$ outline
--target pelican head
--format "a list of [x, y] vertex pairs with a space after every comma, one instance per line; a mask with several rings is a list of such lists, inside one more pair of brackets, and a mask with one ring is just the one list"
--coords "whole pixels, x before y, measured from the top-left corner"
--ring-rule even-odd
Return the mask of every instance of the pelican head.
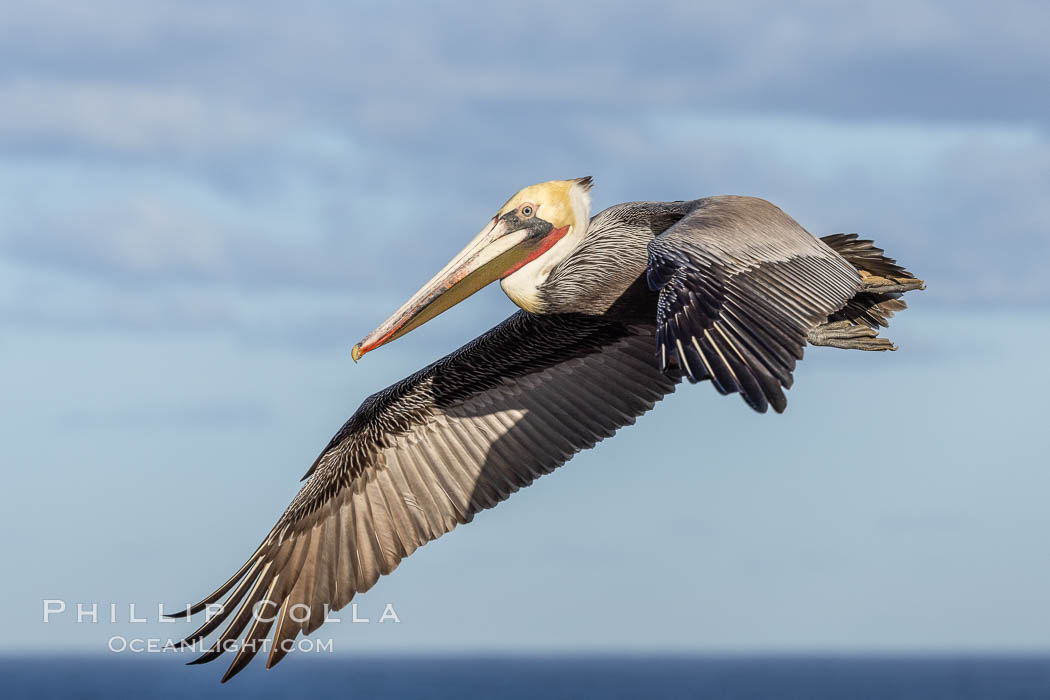
[[366, 353], [411, 331], [498, 279], [505, 292], [517, 305], [526, 310], [535, 310], [537, 290], [557, 263], [571, 253], [585, 233], [589, 220], [591, 177], [546, 182], [524, 188], [507, 201], [472, 241], [398, 310], [352, 349], [352, 357], [356, 361]]

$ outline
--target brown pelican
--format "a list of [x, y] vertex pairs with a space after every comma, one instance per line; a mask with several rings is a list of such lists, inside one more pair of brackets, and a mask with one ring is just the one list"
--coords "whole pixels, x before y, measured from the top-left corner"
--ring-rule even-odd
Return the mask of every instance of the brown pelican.
[[192, 615], [227, 596], [220, 609], [181, 643], [195, 645], [229, 622], [210, 649], [191, 664], [210, 661], [233, 647], [236, 653], [223, 681], [238, 673], [261, 649], [269, 648], [268, 668], [284, 657], [299, 633], [317, 630], [329, 609], [339, 610], [423, 544], [451, 531], [647, 412], [682, 380], [709, 381], [721, 394], [738, 393], [755, 411], [784, 411], [793, 371], [806, 343], [864, 350], [896, 349], [876, 332], [904, 305], [900, 295], [923, 285], [867, 240], [839, 233], [818, 240], [772, 203], [751, 197], [717, 196], [690, 201], [625, 203], [590, 216], [590, 177], [531, 185], [510, 198], [462, 251], [387, 320], [352, 348], [354, 360], [404, 335], [497, 279], [520, 311], [456, 351], [367, 399], [331, 440], [304, 476], [305, 484], [263, 542], [236, 573], [209, 596], [176, 616]]

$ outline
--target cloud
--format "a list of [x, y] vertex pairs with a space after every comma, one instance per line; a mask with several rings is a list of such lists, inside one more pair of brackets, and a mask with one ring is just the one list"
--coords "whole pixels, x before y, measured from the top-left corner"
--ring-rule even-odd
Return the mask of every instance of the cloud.
[[208, 332], [217, 327], [272, 341], [326, 333], [325, 318], [341, 322], [369, 305], [392, 308], [457, 250], [507, 196], [524, 184], [554, 177], [596, 175], [598, 205], [633, 199], [677, 199], [724, 192], [760, 195], [780, 204], [817, 234], [846, 230], [869, 234], [931, 283], [925, 299], [947, 304], [1043, 305], [1050, 290], [1038, 263], [1050, 250], [1045, 193], [1050, 187], [1050, 140], [1045, 123], [1050, 96], [1029, 87], [1050, 68], [1050, 52], [1039, 33], [1050, 11], [1039, 3], [1020, 3], [1003, 13], [977, 3], [861, 3], [845, 8], [810, 2], [788, 11], [778, 3], [629, 5], [540, 3], [479, 13], [459, 3], [398, 7], [305, 2], [293, 12], [278, 4], [152, 2], [106, 1], [89, 11], [47, 2], [13, 8], [0, 30], [0, 185], [17, 205], [0, 210], [0, 263], [8, 272], [4, 322], [74, 329], [96, 324], [129, 332]]
[[216, 285], [227, 284], [244, 288], [264, 288], [290, 286], [322, 289], [347, 283], [338, 263], [315, 248], [284, 245], [263, 232], [243, 230], [235, 225], [225, 227], [219, 217], [196, 212], [186, 205], [142, 194], [64, 214], [51, 213], [9, 232], [2, 248], [12, 259], [144, 289], [164, 284]]
[[[721, 192], [757, 194], [781, 205], [817, 235], [843, 230], [867, 234], [930, 283], [922, 301], [956, 305], [1044, 305], [1048, 289], [1039, 262], [1050, 250], [1044, 226], [1047, 205], [1039, 193], [1050, 185], [1050, 143], [1037, 131], [992, 127], [945, 128], [801, 120], [638, 114], [627, 120], [614, 116], [577, 119], [548, 130], [539, 151], [502, 164], [487, 157], [491, 134], [479, 133], [477, 150], [447, 161], [438, 153], [417, 152], [419, 166], [442, 172], [433, 182], [413, 172], [386, 182], [356, 184], [358, 163], [335, 169], [335, 184], [312, 176], [315, 163], [289, 160], [260, 190], [232, 190], [215, 183], [188, 181], [186, 173], [154, 177], [155, 168], [103, 176], [75, 191], [56, 187], [50, 165], [37, 176], [52, 196], [0, 218], [0, 254], [33, 285], [23, 286], [2, 317], [10, 325], [88, 330], [93, 326], [126, 332], [221, 332], [258, 342], [299, 345], [352, 340], [379, 321], [462, 245], [495, 206], [525, 181], [557, 175], [597, 174], [597, 206], [638, 198], [688, 198]], [[493, 308], [510, 309], [506, 302], [492, 299]], [[568, 170], [578, 160], [587, 168]], [[467, 138], [450, 130], [450, 139]]]
[[111, 155], [134, 154], [181, 153], [184, 157], [195, 153], [236, 151], [265, 144], [288, 127], [287, 120], [271, 110], [253, 110], [249, 106], [185, 88], [134, 85], [111, 81], [56, 79], [31, 79], [23, 77], [0, 83], [0, 101], [6, 106], [0, 114], [0, 140], [10, 148], [23, 152], [91, 148]]
[[413, 130], [426, 116], [493, 103], [562, 110], [569, 105], [626, 108], [655, 104], [673, 108], [771, 111], [828, 117], [999, 121], [1033, 119], [1045, 124], [1050, 97], [1032, 88], [1048, 70], [1050, 52], [1040, 30], [1050, 18], [1050, 9], [1038, 2], [1011, 2], [1009, 13], [979, 2], [867, 2], [836, 6], [823, 2], [784, 4], [772, 2], [715, 3], [655, 2], [640, 11], [634, 3], [532, 3], [526, 6], [495, 6], [480, 14], [469, 4], [449, 2], [409, 6], [302, 2], [293, 13], [280, 3], [222, 2], [187, 7], [180, 3], [111, 0], [87, 12], [61, 4], [36, 3], [10, 11], [0, 32], [8, 78], [117, 82], [158, 90], [195, 91], [269, 115], [290, 112], [333, 124], [353, 114], [378, 129]]
[[[365, 285], [347, 290], [298, 290], [283, 288], [239, 290], [235, 287], [161, 286], [144, 290], [89, 281], [68, 272], [42, 275], [38, 269], [0, 263], [0, 337], [6, 332], [44, 333], [56, 338], [98, 336], [158, 337], [167, 339], [213, 337], [256, 348], [290, 349], [299, 352], [337, 353], [348, 358], [350, 347], [399, 306], [410, 289], [393, 290]], [[484, 291], [417, 334], [432, 346], [450, 350], [509, 316], [515, 309], [496, 288]]]

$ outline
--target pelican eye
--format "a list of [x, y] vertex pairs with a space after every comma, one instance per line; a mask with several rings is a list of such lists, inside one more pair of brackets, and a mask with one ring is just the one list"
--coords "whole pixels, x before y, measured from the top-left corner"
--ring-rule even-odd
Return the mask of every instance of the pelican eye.
[[520, 209], [520, 215], [526, 218], [530, 218], [535, 214], [535, 209], [533, 205], [529, 204], [524, 204]]

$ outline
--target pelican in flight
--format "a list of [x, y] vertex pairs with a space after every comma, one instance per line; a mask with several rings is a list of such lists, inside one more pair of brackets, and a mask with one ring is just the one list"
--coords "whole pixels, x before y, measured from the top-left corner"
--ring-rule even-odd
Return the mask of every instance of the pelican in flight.
[[366, 400], [334, 436], [304, 476], [304, 485], [262, 543], [226, 582], [200, 602], [174, 615], [187, 618], [210, 606], [213, 614], [180, 644], [196, 645], [227, 624], [208, 651], [190, 663], [209, 662], [229, 650], [235, 653], [223, 681], [238, 673], [261, 650], [268, 649], [267, 668], [291, 651], [298, 634], [316, 631], [329, 610], [339, 610], [422, 545], [454, 529], [643, 415], [686, 378], [693, 383], [708, 381], [721, 394], [738, 393], [753, 410], [783, 412], [794, 368], [807, 344], [876, 351], [896, 349], [876, 332], [905, 305], [900, 295], [924, 285], [868, 241], [846, 233], [817, 239], [772, 203], [752, 197], [716, 196], [689, 201], [624, 203], [590, 216], [591, 177], [534, 184], [511, 197], [467, 246], [387, 320], [352, 348], [354, 361], [402, 336], [497, 280], [520, 311], [459, 349]]

